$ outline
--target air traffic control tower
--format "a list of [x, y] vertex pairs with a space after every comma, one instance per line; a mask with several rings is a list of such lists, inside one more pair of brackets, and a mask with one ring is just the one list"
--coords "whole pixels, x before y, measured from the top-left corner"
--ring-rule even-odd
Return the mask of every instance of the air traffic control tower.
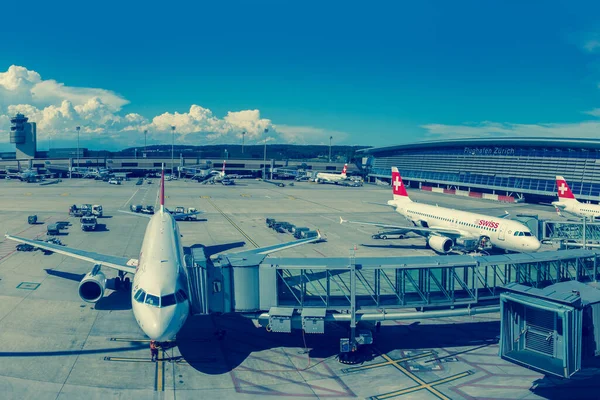
[[27, 122], [29, 119], [22, 114], [18, 113], [15, 117], [11, 118], [10, 139], [10, 143], [16, 144], [16, 159], [33, 159], [36, 155], [36, 135], [37, 135], [35, 122]]

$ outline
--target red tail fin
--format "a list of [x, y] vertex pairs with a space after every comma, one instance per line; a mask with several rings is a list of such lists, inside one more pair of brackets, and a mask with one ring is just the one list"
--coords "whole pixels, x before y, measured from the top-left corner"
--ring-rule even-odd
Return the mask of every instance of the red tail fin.
[[341, 173], [342, 176], [346, 176], [347, 168], [347, 164], [345, 164]]
[[224, 177], [225, 173], [226, 160], [223, 161], [222, 170], [222, 174]]
[[394, 199], [402, 198], [404, 199], [408, 199], [408, 195], [397, 167], [392, 167], [392, 183], [393, 195]]
[[162, 212], [164, 209], [164, 166], [161, 173], [160, 190], [160, 211]]
[[567, 199], [571, 199], [575, 200], [575, 198], [564, 177], [560, 176], [556, 176], [556, 182], [559, 200]]

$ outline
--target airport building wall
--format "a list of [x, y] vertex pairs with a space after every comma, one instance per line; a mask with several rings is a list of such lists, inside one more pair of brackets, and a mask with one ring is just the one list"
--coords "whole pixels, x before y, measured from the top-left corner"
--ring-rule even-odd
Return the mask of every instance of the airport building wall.
[[492, 139], [468, 139], [428, 142], [406, 145], [361, 150], [357, 153], [368, 158], [369, 174], [370, 179], [391, 179], [391, 166], [397, 166], [405, 180], [415, 186], [427, 188], [437, 187], [449, 190], [460, 190], [494, 194], [519, 198], [523, 196], [556, 196], [555, 175], [561, 175], [565, 177], [573, 192], [579, 199], [597, 201], [600, 197], [600, 140], [590, 139], [513, 138], [496, 138]]

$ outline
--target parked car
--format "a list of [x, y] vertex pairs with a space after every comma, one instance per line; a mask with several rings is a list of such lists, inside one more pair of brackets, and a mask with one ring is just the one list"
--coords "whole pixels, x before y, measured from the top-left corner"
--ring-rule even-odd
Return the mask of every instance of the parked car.
[[112, 178], [108, 180], [108, 183], [111, 184], [120, 185], [121, 183], [121, 181], [117, 179], [113, 178]]

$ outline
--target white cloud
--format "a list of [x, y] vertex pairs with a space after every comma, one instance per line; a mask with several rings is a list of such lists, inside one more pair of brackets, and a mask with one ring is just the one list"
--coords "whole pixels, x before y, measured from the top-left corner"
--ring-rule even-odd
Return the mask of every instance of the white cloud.
[[429, 124], [420, 126], [427, 131], [427, 135], [429, 139], [443, 138], [450, 136], [454, 138], [459, 137], [487, 137], [502, 136], [545, 137], [580, 138], [597, 138], [600, 127], [600, 121], [585, 121], [577, 123], [568, 123], [526, 124], [498, 123], [486, 121], [478, 124], [450, 125], [438, 124]]
[[588, 111], [585, 111], [584, 114], [587, 114], [596, 117], [600, 117], [600, 108], [596, 108]]
[[76, 139], [75, 126], [81, 126], [82, 140], [94, 140], [113, 149], [140, 145], [143, 141], [143, 131], [148, 129], [148, 143], [171, 143], [171, 126], [176, 126], [176, 144], [241, 143], [242, 132], [246, 132], [244, 141], [248, 144], [262, 142], [265, 138], [271, 142], [326, 143], [330, 134], [334, 135], [338, 144], [347, 138], [346, 133], [329, 131], [312, 127], [292, 127], [284, 125], [274, 125], [271, 120], [262, 117], [259, 110], [230, 111], [222, 118], [216, 117], [210, 109], [193, 104], [187, 112], [166, 112], [150, 118], [134, 113], [122, 114], [120, 110], [130, 102], [113, 91], [95, 88], [72, 87], [51, 79], [44, 80], [39, 73], [20, 66], [11, 65], [6, 72], [0, 72], [0, 143], [8, 143], [9, 118], [18, 112], [22, 113], [38, 125], [38, 139], [41, 143], [49, 139], [63, 142]]
[[583, 47], [585, 50], [591, 53], [595, 52], [600, 49], [600, 40], [596, 39], [592, 39], [585, 42], [584, 41]]
[[348, 138], [348, 134], [339, 131], [329, 130], [308, 126], [299, 126], [277, 125], [276, 129], [280, 132], [282, 137], [284, 137], [286, 142], [298, 144], [329, 144], [329, 137], [333, 135], [333, 143], [344, 143]]

